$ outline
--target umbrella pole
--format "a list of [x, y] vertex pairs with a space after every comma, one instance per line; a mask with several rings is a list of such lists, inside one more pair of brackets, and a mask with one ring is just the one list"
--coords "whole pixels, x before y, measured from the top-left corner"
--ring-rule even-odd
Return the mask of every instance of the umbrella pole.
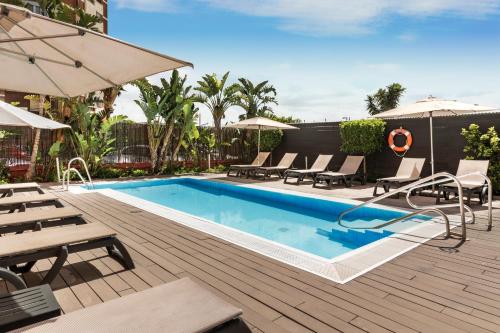
[[261, 130], [259, 125], [258, 134], [258, 153], [257, 160], [258, 158], [258, 163], [260, 163], [260, 159], [259, 161], [260, 155], [260, 140]]
[[[434, 175], [435, 171], [434, 164], [434, 156], [433, 137], [433, 121], [432, 112], [430, 112], [429, 120], [430, 132], [430, 146], [431, 154], [430, 158], [431, 170], [431, 175]], [[435, 190], [435, 186], [433, 183], [432, 188], [432, 189], [433, 194]]]

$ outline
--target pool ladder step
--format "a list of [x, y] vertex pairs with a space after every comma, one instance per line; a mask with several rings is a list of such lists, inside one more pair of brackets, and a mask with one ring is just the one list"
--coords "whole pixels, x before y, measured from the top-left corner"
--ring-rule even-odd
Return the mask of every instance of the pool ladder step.
[[321, 235], [325, 236], [332, 240], [337, 241], [359, 245], [365, 245], [389, 236], [393, 234], [393, 232], [386, 230], [379, 231], [369, 230], [363, 230], [349, 229], [333, 229], [330, 231], [322, 229], [317, 229], [317, 233]]

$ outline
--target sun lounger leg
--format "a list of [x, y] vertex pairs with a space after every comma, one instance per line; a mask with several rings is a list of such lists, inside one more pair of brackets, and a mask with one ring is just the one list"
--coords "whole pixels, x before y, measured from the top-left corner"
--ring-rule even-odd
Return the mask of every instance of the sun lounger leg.
[[376, 182], [373, 193], [373, 196], [377, 196], [377, 191], [379, 184], [379, 182]]
[[50, 284], [59, 273], [65, 262], [68, 256], [68, 250], [67, 246], [63, 246], [59, 251], [59, 253], [52, 267], [47, 273], [43, 279], [41, 283], [42, 284]]
[[118, 261], [127, 269], [132, 269], [136, 268], [131, 258], [129, 253], [123, 244], [115, 237], [113, 240], [113, 245], [109, 246], [107, 246], [108, 254], [113, 258]]
[[2, 267], [1, 269], [0, 267], [0, 278], [11, 283], [18, 290], [27, 288], [26, 284], [25, 283], [18, 275], [11, 271], [7, 269]]

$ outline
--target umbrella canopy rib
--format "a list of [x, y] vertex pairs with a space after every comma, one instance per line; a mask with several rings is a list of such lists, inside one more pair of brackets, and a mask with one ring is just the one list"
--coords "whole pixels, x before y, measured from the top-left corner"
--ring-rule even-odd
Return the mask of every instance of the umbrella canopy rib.
[[[41, 73], [45, 76], [64, 97], [69, 97], [59, 86], [36, 62], [31, 63], [36, 66]], [[17, 48], [21, 50], [28, 59], [31, 59], [31, 56], [20, 46], [18, 42], [13, 42], [17, 47]], [[9, 32], [0, 25], [0, 27], [8, 37], [9, 39], [13, 39]], [[7, 20], [11, 22], [11, 23], [15, 23], [15, 21], [14, 21], [7, 16], [6, 15]]]

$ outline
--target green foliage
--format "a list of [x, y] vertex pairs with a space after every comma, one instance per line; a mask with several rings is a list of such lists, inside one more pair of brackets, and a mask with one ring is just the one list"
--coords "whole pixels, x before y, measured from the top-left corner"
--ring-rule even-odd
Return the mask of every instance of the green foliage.
[[342, 151], [349, 154], [353, 154], [368, 155], [381, 150], [383, 146], [384, 132], [386, 123], [382, 120], [378, 119], [370, 119], [368, 120], [357, 120], [342, 122], [340, 125], [340, 133], [342, 141], [341, 150]]
[[399, 101], [406, 89], [398, 83], [394, 83], [384, 88], [379, 89], [376, 93], [372, 95], [368, 95], [366, 100], [368, 113], [371, 115], [373, 115], [395, 108], [399, 105]]
[[199, 92], [195, 99], [196, 102], [202, 103], [208, 108], [211, 113], [213, 118], [216, 135], [217, 146], [219, 150], [219, 155], [222, 159], [222, 132], [221, 123], [225, 116], [227, 110], [235, 104], [238, 85], [234, 84], [226, 87], [226, 83], [229, 76], [229, 72], [226, 72], [220, 80], [218, 79], [216, 74], [205, 74], [194, 89]]
[[131, 170], [130, 175], [133, 177], [143, 177], [148, 175], [148, 172], [146, 170], [138, 169], [133, 169], [135, 170]]
[[235, 98], [235, 105], [241, 106], [247, 113], [239, 118], [246, 119], [258, 116], [265, 116], [265, 115], [273, 112], [271, 105], [278, 105], [276, 97], [277, 93], [275, 88], [266, 81], [255, 84], [249, 80], [244, 78], [238, 78], [239, 83], [234, 88], [236, 93]]
[[3, 160], [0, 160], [0, 183], [5, 183], [9, 181], [10, 177], [10, 170]]
[[261, 133], [260, 150], [263, 151], [271, 151], [278, 147], [282, 140], [283, 134], [284, 133], [280, 130], [275, 130], [271, 131], [262, 131]]
[[486, 132], [482, 132], [477, 124], [470, 124], [468, 129], [463, 128], [461, 134], [464, 138], [466, 143], [463, 150], [467, 159], [482, 160], [489, 160], [490, 164], [488, 174], [492, 181], [494, 189], [496, 192], [500, 191], [500, 137], [494, 127], [490, 127]]
[[98, 170], [102, 162], [103, 157], [114, 151], [114, 143], [116, 139], [112, 137], [112, 127], [116, 124], [126, 121], [127, 117], [122, 115], [110, 117], [105, 119], [98, 113], [89, 111], [89, 103], [78, 102], [73, 106], [72, 113], [72, 124], [74, 131], [74, 142], [78, 155], [83, 158], [92, 172]]
[[124, 175], [124, 171], [120, 169], [114, 168], [106, 168], [102, 167], [93, 173], [93, 177], [97, 178], [106, 179], [110, 179], [122, 177]]

